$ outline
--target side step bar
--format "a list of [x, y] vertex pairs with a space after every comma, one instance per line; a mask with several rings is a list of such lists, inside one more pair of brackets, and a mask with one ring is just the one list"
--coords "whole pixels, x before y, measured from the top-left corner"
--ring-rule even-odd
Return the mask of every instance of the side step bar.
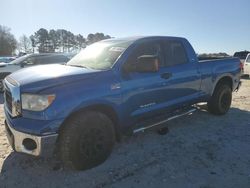
[[135, 134], [140, 132], [144, 132], [146, 130], [154, 127], [169, 121], [183, 116], [186, 115], [188, 115], [196, 111], [197, 109], [195, 108], [194, 108], [190, 109], [190, 110], [180, 114], [173, 116], [161, 121], [148, 126], [133, 130], [134, 135]]

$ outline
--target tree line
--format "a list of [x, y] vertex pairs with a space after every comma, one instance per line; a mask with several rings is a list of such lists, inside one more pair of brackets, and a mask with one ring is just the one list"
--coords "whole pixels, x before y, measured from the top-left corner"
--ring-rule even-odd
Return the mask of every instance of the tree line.
[[10, 33], [10, 28], [3, 26], [0, 25], [0, 56], [12, 55], [15, 50], [17, 47], [17, 42], [13, 34]]
[[75, 34], [71, 32], [64, 29], [56, 29], [58, 30], [53, 29], [49, 30], [41, 28], [29, 37], [25, 35], [21, 36], [18, 41], [15, 39], [14, 35], [10, 33], [10, 28], [0, 25], [0, 56], [9, 55], [13, 55], [17, 49], [20, 54], [20, 52], [25, 53], [31, 53], [37, 51], [40, 53], [64, 52], [78, 51], [86, 46], [98, 41], [111, 38], [110, 36], [103, 33], [97, 33], [93, 34], [93, 33], [88, 34], [86, 38], [79, 34]]
[[222, 52], [218, 53], [207, 53], [197, 54], [199, 60], [207, 60], [211, 59], [211, 60], [213, 59], [217, 59], [230, 57], [231, 56], [226, 53]]

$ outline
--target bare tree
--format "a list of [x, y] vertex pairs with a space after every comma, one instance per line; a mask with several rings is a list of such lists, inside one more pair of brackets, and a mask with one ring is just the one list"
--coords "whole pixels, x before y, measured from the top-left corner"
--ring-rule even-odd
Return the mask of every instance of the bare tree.
[[80, 34], [79, 34], [75, 36], [76, 46], [76, 48], [81, 49], [86, 47], [86, 39]]
[[32, 47], [32, 51], [34, 54], [35, 48], [36, 47], [34, 35], [31, 35], [30, 38]]
[[32, 52], [32, 43], [30, 39], [30, 38], [25, 35], [22, 35], [19, 40], [18, 47], [19, 52], [30, 53]]
[[10, 33], [10, 29], [8, 27], [2, 26], [0, 24], [0, 55], [10, 55], [14, 54], [16, 47], [17, 43], [15, 38], [14, 35]]

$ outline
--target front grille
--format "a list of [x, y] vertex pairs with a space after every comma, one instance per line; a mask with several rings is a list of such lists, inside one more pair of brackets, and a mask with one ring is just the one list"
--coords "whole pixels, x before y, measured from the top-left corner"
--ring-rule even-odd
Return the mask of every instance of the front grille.
[[18, 84], [19, 83], [12, 79], [11, 80], [9, 76], [4, 80], [5, 94], [4, 92], [5, 102], [5, 108], [11, 116], [13, 118], [19, 116], [21, 112], [20, 99], [20, 88]]
[[5, 89], [5, 96], [6, 106], [8, 109], [11, 114], [12, 112], [12, 96], [9, 90]]

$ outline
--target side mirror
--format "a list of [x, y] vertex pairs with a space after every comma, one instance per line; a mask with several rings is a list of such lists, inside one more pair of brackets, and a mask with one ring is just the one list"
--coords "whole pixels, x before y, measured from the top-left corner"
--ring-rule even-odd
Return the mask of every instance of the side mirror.
[[138, 56], [136, 65], [135, 70], [137, 72], [158, 72], [159, 68], [159, 61], [158, 57], [150, 55], [144, 55], [139, 57]]

